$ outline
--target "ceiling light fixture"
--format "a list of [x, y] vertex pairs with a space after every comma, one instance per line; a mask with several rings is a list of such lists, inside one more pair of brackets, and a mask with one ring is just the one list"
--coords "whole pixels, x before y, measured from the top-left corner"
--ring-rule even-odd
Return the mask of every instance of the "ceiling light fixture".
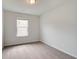
[[36, 0], [27, 0], [27, 3], [31, 4], [35, 4], [36, 2]]

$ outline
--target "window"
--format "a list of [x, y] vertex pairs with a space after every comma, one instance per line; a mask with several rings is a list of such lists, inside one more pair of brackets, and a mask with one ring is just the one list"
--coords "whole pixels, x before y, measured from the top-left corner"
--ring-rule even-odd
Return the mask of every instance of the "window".
[[28, 20], [17, 20], [17, 37], [19, 37], [28, 36]]

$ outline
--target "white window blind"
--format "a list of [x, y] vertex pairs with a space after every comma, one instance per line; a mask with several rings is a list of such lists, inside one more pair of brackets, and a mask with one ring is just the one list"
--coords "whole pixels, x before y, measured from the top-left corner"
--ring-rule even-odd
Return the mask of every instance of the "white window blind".
[[17, 20], [17, 37], [19, 37], [28, 36], [28, 20]]

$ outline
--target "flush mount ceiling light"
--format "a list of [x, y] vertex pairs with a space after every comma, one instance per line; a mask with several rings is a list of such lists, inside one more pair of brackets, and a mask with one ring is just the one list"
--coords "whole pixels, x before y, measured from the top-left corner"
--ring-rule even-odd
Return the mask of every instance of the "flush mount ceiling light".
[[35, 4], [36, 2], [36, 0], [26, 0], [28, 4]]

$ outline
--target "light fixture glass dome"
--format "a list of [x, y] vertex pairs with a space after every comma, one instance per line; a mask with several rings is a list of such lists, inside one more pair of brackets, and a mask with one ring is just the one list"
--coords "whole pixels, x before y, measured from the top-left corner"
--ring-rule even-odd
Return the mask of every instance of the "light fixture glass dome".
[[35, 4], [36, 2], [36, 0], [27, 0], [27, 3], [30, 4]]

